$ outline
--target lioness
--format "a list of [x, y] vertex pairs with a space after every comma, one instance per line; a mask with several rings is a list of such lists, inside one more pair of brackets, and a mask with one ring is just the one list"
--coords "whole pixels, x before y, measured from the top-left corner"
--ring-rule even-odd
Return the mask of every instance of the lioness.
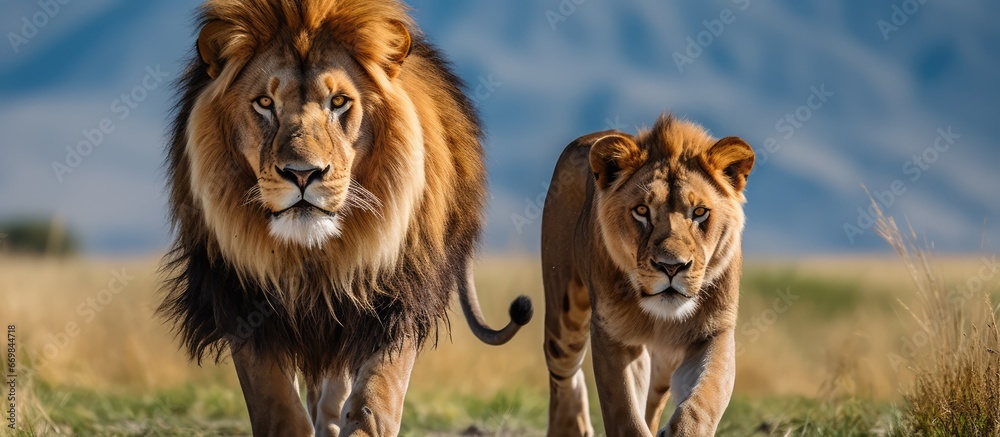
[[566, 148], [558, 162], [543, 212], [542, 255], [546, 304], [544, 349], [550, 376], [549, 435], [593, 435], [582, 366], [589, 339], [593, 344], [593, 357], [598, 393], [608, 436], [649, 436], [656, 432], [670, 390], [678, 407], [661, 435], [712, 436], [731, 397], [735, 374], [735, 329], [742, 262], [741, 235], [745, 223], [743, 191], [756, 158], [750, 145], [735, 136], [716, 141], [697, 125], [668, 116], [660, 118], [651, 130], [640, 132], [637, 137], [613, 130], [580, 137]]
[[[405, 394], [417, 352], [446, 317], [450, 299], [457, 293], [468, 322], [481, 341], [502, 345], [531, 317], [530, 300], [519, 298], [511, 308], [512, 321], [500, 332], [486, 328], [473, 289], [471, 259], [481, 232], [486, 189], [480, 126], [474, 109], [446, 61], [420, 35], [402, 3], [395, 0], [207, 0], [201, 10], [197, 53], [184, 76], [167, 157], [171, 214], [177, 238], [164, 264], [168, 277], [160, 313], [172, 321], [187, 351], [197, 360], [230, 352], [244, 393], [254, 435], [392, 436], [399, 432]], [[309, 387], [309, 413], [300, 400], [296, 380], [299, 371]]]

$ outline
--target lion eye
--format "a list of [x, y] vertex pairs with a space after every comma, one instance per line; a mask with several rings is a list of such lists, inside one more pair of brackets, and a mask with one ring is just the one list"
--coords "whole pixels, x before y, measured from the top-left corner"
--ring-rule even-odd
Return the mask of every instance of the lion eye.
[[704, 207], [696, 207], [692, 212], [692, 216], [693, 220], [700, 224], [704, 222], [708, 217], [710, 213], [710, 210]]
[[256, 112], [270, 119], [272, 117], [274, 108], [274, 102], [272, 98], [265, 96], [261, 96], [253, 101], [253, 106]]
[[348, 111], [352, 107], [353, 101], [350, 97], [342, 94], [339, 94], [331, 97], [330, 101], [331, 117], [339, 117]]
[[638, 205], [632, 209], [632, 214], [635, 219], [644, 225], [648, 224], [650, 209], [645, 205]]
[[273, 100], [269, 97], [263, 96], [258, 98], [255, 102], [260, 106], [263, 108], [267, 109], [271, 109], [273, 105]]

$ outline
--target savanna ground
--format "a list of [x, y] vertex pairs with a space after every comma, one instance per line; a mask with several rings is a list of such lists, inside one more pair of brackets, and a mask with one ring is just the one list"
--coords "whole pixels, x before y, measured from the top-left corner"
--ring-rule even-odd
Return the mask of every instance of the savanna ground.
[[[0, 257], [0, 325], [16, 324], [18, 370], [17, 395], [19, 435], [249, 435], [248, 417], [232, 365], [207, 363], [201, 367], [188, 363], [164, 325], [152, 315], [156, 302], [156, 260], [135, 261]], [[752, 260], [745, 266], [737, 340], [740, 349], [735, 394], [719, 429], [719, 435], [900, 435], [900, 421], [909, 403], [904, 395], [914, 381], [913, 359], [935, 351], [907, 308], [914, 308], [919, 299], [907, 268], [897, 257]], [[542, 289], [538, 260], [527, 258], [485, 258], [476, 268], [480, 299], [489, 320], [496, 325], [507, 322], [506, 310], [511, 298], [524, 292], [536, 302], [536, 317], [508, 346], [488, 347], [475, 340], [455, 304], [451, 316], [451, 332], [442, 332], [437, 349], [429, 348], [419, 357], [405, 406], [403, 435], [543, 435], [545, 430], [548, 388], [542, 346]], [[944, 290], [977, 281], [995, 291], [1000, 283], [994, 257], [937, 258], [932, 269], [941, 275]], [[134, 276], [108, 303], [85, 309], [116, 276]], [[604, 434], [595, 390], [591, 387], [591, 413], [599, 436]], [[982, 306], [981, 294], [958, 294], [960, 301]], [[78, 327], [67, 332], [67, 322]]]

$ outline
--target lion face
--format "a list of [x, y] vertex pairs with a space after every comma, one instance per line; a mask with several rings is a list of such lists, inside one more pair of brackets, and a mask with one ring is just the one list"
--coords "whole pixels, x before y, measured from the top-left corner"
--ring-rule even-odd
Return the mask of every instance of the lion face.
[[[236, 257], [264, 231], [277, 246], [331, 249], [355, 245], [371, 228], [389, 227], [383, 234], [387, 247], [401, 242], [414, 199], [418, 198], [423, 186], [399, 187], [391, 182], [396, 176], [377, 170], [388, 166], [400, 174], [422, 175], [423, 156], [415, 109], [397, 80], [411, 44], [403, 12], [379, 6], [379, 19], [361, 19], [366, 15], [338, 3], [301, 4], [302, 10], [280, 11], [281, 5], [269, 3], [256, 8], [220, 0], [211, 11], [223, 18], [207, 20], [198, 39], [198, 51], [210, 80], [194, 105], [188, 126], [188, 155], [191, 162], [191, 185], [204, 210], [205, 220], [215, 232], [225, 253]], [[384, 206], [391, 202], [406, 212], [386, 215]], [[233, 191], [240, 191], [239, 205], [233, 205]], [[396, 247], [388, 247], [382, 257], [391, 257]], [[269, 250], [264, 243], [256, 250]], [[272, 19], [283, 16], [287, 23]], [[345, 245], [331, 244], [346, 239]]]
[[241, 120], [235, 125], [234, 144], [257, 182], [250, 200], [261, 205], [271, 233], [277, 239], [306, 246], [316, 246], [340, 234], [342, 221], [352, 208], [374, 208], [376, 201], [351, 177], [357, 163], [371, 151], [372, 129], [365, 112], [372, 85], [359, 65], [340, 47], [330, 47], [314, 51], [314, 55], [302, 62], [295, 56], [276, 47], [264, 53], [248, 65], [245, 76], [236, 81], [227, 97], [228, 118]]
[[613, 134], [598, 141], [591, 150], [591, 165], [596, 177], [598, 222], [605, 245], [615, 263], [627, 276], [643, 310], [656, 317], [684, 320], [697, 310], [700, 292], [720, 277], [740, 248], [739, 239], [745, 220], [742, 204], [745, 200], [742, 192], [754, 161], [753, 150], [738, 137], [715, 141], [696, 125], [667, 118], [660, 121], [655, 129], [635, 139], [623, 134]]

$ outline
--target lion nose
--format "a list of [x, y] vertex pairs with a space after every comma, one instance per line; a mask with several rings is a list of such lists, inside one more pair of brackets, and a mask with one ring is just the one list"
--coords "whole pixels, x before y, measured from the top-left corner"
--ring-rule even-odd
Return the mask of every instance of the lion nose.
[[673, 263], [669, 262], [661, 262], [655, 259], [650, 261], [655, 268], [665, 273], [671, 279], [680, 273], [688, 269], [692, 266], [692, 262], [677, 262]]
[[283, 178], [291, 182], [304, 191], [309, 185], [316, 181], [321, 180], [324, 175], [329, 171], [330, 167], [322, 168], [313, 166], [301, 169], [290, 166], [286, 166], [283, 168], [276, 167], [278, 174]]

